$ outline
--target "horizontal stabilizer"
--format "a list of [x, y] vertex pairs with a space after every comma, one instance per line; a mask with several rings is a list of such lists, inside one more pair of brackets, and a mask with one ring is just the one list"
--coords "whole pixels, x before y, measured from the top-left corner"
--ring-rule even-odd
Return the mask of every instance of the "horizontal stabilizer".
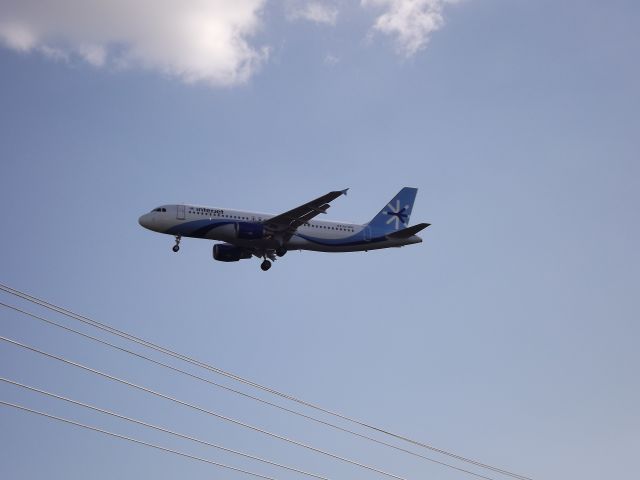
[[400, 239], [408, 238], [416, 234], [431, 225], [428, 223], [421, 223], [411, 227], [394, 232], [386, 235], [388, 239], [389, 238], [393, 238]]

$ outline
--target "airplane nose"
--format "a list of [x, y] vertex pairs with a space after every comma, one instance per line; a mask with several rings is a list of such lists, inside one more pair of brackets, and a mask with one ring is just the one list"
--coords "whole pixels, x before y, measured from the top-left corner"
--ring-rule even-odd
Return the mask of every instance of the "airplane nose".
[[143, 214], [145, 215], [140, 216], [138, 220], [138, 222], [142, 227], [147, 228], [148, 228], [148, 214]]

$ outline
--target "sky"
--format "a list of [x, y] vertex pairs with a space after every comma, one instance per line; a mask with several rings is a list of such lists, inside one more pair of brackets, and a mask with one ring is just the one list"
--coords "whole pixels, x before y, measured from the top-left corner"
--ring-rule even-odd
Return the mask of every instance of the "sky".
[[[640, 155], [640, 6], [635, 2], [486, 0], [236, 1], [4, 1], [0, 3], [0, 198], [3, 206], [0, 282], [282, 391], [471, 458], [538, 479], [629, 478], [640, 447], [639, 255]], [[404, 185], [419, 188], [411, 223], [429, 222], [421, 244], [400, 249], [340, 254], [291, 252], [263, 273], [257, 259], [228, 264], [212, 260], [212, 242], [185, 238], [177, 255], [172, 252], [173, 238], [141, 229], [137, 217], [161, 204], [187, 203], [280, 213], [332, 190], [350, 188], [349, 195], [333, 202], [327, 218], [365, 223]], [[341, 434], [159, 369], [3, 308], [0, 313], [2, 335], [413, 480], [473, 477]], [[250, 478], [0, 406], [0, 478]], [[0, 342], [0, 375], [218, 443], [320, 473], [331, 479], [383, 477], [271, 439]], [[0, 383], [0, 398], [285, 480], [299, 476], [150, 431]], [[1, 300], [94, 335], [99, 333], [0, 292]]]

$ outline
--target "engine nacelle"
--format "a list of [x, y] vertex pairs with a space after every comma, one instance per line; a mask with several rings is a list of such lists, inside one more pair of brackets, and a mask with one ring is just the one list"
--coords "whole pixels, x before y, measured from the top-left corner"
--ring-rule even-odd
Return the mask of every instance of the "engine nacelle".
[[244, 240], [256, 240], [264, 238], [265, 233], [263, 225], [258, 223], [238, 222], [235, 227], [236, 238]]
[[223, 244], [215, 244], [213, 247], [213, 259], [224, 262], [234, 262], [238, 261], [242, 259], [246, 259], [251, 258], [252, 254], [248, 251], [242, 248], [233, 245], [227, 244], [221, 243]]

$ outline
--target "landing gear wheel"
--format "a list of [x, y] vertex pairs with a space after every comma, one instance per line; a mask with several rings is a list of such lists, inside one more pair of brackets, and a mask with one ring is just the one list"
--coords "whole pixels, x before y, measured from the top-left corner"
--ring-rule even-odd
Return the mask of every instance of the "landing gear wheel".
[[278, 257], [282, 257], [287, 253], [287, 249], [283, 247], [277, 248], [275, 252]]
[[177, 253], [178, 252], [180, 248], [179, 246], [181, 238], [181, 236], [176, 236], [175, 239], [175, 244], [172, 249], [172, 251]]
[[261, 264], [261, 266], [260, 266], [263, 271], [266, 271], [270, 269], [272, 264], [271, 263], [270, 261], [265, 259]]

